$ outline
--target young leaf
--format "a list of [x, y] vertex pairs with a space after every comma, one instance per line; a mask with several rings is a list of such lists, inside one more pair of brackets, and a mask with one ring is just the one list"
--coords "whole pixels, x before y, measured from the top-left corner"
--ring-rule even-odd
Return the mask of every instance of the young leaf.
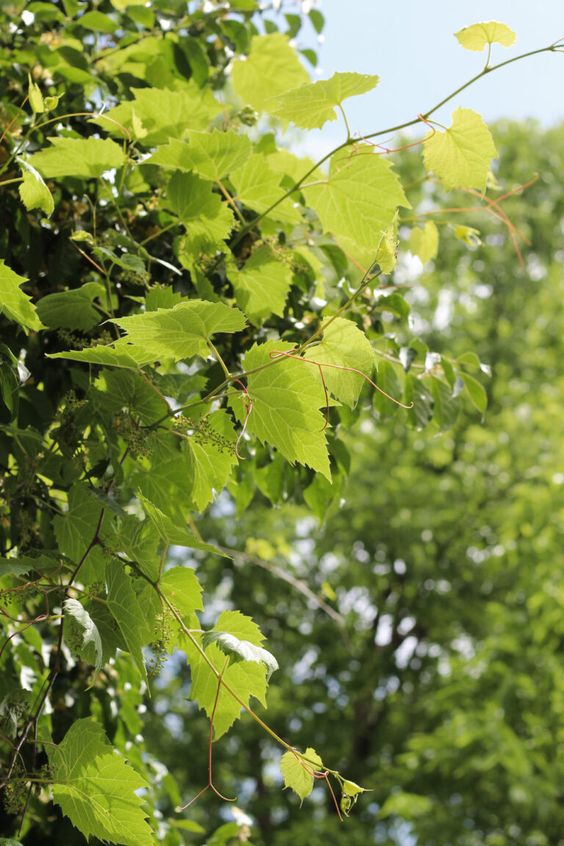
[[19, 160], [23, 170], [23, 182], [19, 185], [19, 191], [20, 197], [27, 210], [41, 209], [49, 218], [54, 210], [54, 201], [51, 193], [38, 171], [29, 164], [23, 160]]
[[233, 333], [242, 330], [245, 325], [244, 315], [237, 309], [222, 303], [215, 303], [199, 300], [183, 301], [170, 309], [163, 309], [112, 320], [127, 332], [127, 336], [116, 344], [117, 351], [129, 354], [141, 350], [146, 363], [161, 359], [173, 359], [177, 361], [195, 356], [207, 357], [209, 350], [206, 341], [217, 332]]
[[379, 81], [379, 77], [375, 75], [369, 75], [351, 72], [336, 73], [328, 80], [322, 80], [293, 89], [278, 96], [266, 107], [269, 112], [304, 129], [320, 128], [328, 121], [333, 121], [337, 119], [336, 107], [341, 105], [345, 99], [363, 94], [375, 88]]
[[263, 648], [255, 645], [246, 640], [242, 640], [227, 632], [217, 631], [215, 629], [203, 635], [203, 643], [205, 647], [214, 642], [225, 655], [232, 656], [236, 659], [262, 664], [267, 668], [267, 678], [270, 679], [272, 673], [278, 669], [279, 665], [275, 658], [270, 652]]
[[[290, 463], [298, 462], [308, 466], [330, 479], [330, 472], [326, 441], [324, 433], [325, 421], [319, 410], [325, 403], [323, 388], [315, 367], [303, 362], [283, 356], [277, 361], [271, 358], [270, 353], [295, 350], [293, 345], [283, 341], [269, 341], [261, 346], [255, 345], [244, 357], [244, 369], [251, 371], [263, 367], [248, 377], [248, 391], [253, 404], [248, 419], [247, 430], [265, 443], [274, 445]], [[239, 407], [239, 417], [244, 415]]]
[[[366, 336], [352, 321], [341, 318], [328, 318], [323, 324], [328, 324], [319, 343], [306, 349], [304, 358], [327, 365], [337, 365], [343, 368], [349, 367], [360, 371], [370, 377], [374, 368], [374, 352]], [[328, 366], [323, 368], [323, 376], [328, 389], [336, 399], [351, 407], [356, 404], [365, 381], [360, 374]]]
[[504, 23], [493, 21], [487, 21], [474, 24], [463, 28], [454, 34], [463, 48], [468, 50], [480, 52], [487, 46], [496, 43], [500, 44], [506, 47], [512, 46], [516, 40], [516, 35], [514, 31]]
[[440, 179], [447, 188], [475, 188], [481, 191], [485, 190], [487, 177], [491, 161], [497, 154], [491, 133], [479, 114], [470, 109], [458, 108], [453, 114], [452, 126], [444, 132], [438, 131], [424, 142], [424, 161], [427, 171], [432, 172]]
[[26, 329], [38, 330], [42, 328], [42, 324], [37, 314], [35, 306], [31, 303], [30, 299], [21, 289], [21, 285], [28, 281], [25, 277], [21, 277], [5, 264], [4, 260], [0, 259], [0, 314], [4, 313], [8, 319], [17, 322]]
[[376, 250], [384, 232], [392, 222], [398, 206], [410, 207], [400, 183], [389, 162], [364, 145], [351, 150], [344, 150], [334, 154], [331, 159], [329, 176], [302, 190], [307, 200], [317, 213], [325, 231], [330, 232], [338, 239], [342, 236], [365, 248]]
[[31, 75], [28, 74], [28, 97], [29, 103], [34, 114], [43, 113], [45, 110], [45, 105], [41, 91], [38, 85], [32, 80]]
[[71, 727], [60, 744], [55, 747], [48, 745], [47, 749], [53, 780], [53, 799], [76, 828], [87, 838], [91, 836], [126, 846], [151, 846], [155, 841], [142, 807], [142, 800], [135, 792], [147, 786], [147, 782], [118, 755], [108, 741], [101, 726], [90, 719], [78, 719]]
[[63, 605], [64, 611], [72, 616], [84, 630], [82, 648], [86, 648], [90, 643], [94, 647], [96, 658], [95, 671], [96, 675], [102, 667], [103, 655], [102, 641], [97, 627], [88, 612], [80, 602], [74, 599], [70, 598], [64, 601]]
[[88, 179], [100, 177], [105, 171], [121, 167], [125, 164], [126, 158], [124, 151], [120, 146], [110, 139], [83, 138], [79, 139], [59, 137], [50, 139], [51, 146], [32, 155], [28, 163], [40, 172], [46, 178], [62, 178], [70, 176]]
[[233, 87], [239, 98], [259, 111], [267, 110], [269, 102], [274, 97], [309, 81], [308, 75], [298, 59], [295, 51], [290, 46], [286, 37], [279, 32], [267, 35], [255, 36], [252, 40], [250, 53], [245, 60], [239, 59], [234, 64], [232, 72]]
[[234, 287], [237, 304], [253, 323], [259, 324], [272, 314], [283, 316], [286, 301], [292, 284], [293, 276], [291, 267], [276, 258], [268, 247], [261, 247], [253, 254], [240, 271], [235, 269], [229, 271], [229, 277]]
[[409, 248], [413, 254], [417, 256], [423, 264], [425, 264], [436, 257], [438, 251], [439, 241], [439, 236], [437, 226], [431, 221], [427, 221], [423, 227], [416, 227], [411, 230], [409, 238]]
[[302, 802], [312, 792], [314, 784], [314, 779], [313, 772], [323, 770], [323, 762], [313, 748], [308, 747], [303, 755], [296, 751], [289, 751], [285, 752], [280, 761], [280, 768], [284, 781], [285, 788], [291, 788], [299, 797]]

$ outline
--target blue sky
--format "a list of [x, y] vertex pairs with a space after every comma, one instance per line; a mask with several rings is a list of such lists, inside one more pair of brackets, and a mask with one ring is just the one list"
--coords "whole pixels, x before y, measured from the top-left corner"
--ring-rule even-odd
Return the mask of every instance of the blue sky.
[[[381, 82], [374, 92], [349, 101], [347, 111], [353, 132], [366, 132], [404, 121], [429, 108], [480, 69], [486, 57], [463, 49], [452, 35], [455, 31], [476, 21], [497, 20], [507, 23], [517, 32], [517, 44], [511, 48], [495, 47], [494, 62], [552, 43], [564, 34], [564, 0], [474, 0], [467, 2], [452, 0], [323, 0], [321, 8], [326, 17], [325, 42], [318, 46], [323, 79], [337, 70], [379, 74]], [[477, 110], [489, 121], [503, 116], [518, 119], [534, 116], [547, 126], [564, 119], [564, 54], [543, 54], [510, 66], [478, 82], [441, 111], [437, 119], [446, 123], [453, 108], [460, 105]], [[341, 140], [342, 130], [334, 123], [321, 131], [311, 133], [309, 143], [319, 149], [331, 147], [335, 139]]]

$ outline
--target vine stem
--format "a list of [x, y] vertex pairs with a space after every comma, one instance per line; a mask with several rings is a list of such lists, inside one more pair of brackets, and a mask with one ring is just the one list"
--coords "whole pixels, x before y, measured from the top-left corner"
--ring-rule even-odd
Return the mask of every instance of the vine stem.
[[532, 56], [550, 52], [561, 52], [561, 46], [558, 41], [545, 47], [523, 53], [494, 65], [485, 67], [478, 73], [457, 88], [425, 112], [414, 118], [387, 128], [355, 137], [349, 135], [345, 141], [335, 147], [321, 158], [298, 180], [283, 194], [264, 211], [243, 227], [239, 232], [231, 245], [232, 250], [239, 244], [246, 234], [285, 200], [298, 190], [315, 171], [325, 163], [336, 153], [350, 146], [384, 135], [392, 134], [416, 125], [421, 122], [427, 122], [430, 116], [463, 91], [487, 75], [504, 67]]
[[[183, 631], [220, 684], [262, 729], [279, 745], [296, 756], [300, 760], [317, 767], [316, 762], [310, 760], [304, 755], [299, 752], [272, 729], [235, 691], [223, 676], [223, 672], [217, 669], [189, 628], [185, 624], [181, 616], [163, 593], [158, 585], [151, 581], [145, 576], [146, 580], [152, 585], [163, 603], [170, 611]], [[339, 780], [340, 775], [337, 771], [324, 767], [324, 772], [332, 774]]]

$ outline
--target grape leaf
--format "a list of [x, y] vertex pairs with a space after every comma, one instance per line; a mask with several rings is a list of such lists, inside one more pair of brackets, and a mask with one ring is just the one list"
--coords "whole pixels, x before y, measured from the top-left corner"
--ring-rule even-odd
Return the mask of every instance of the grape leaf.
[[209, 352], [207, 341], [212, 335], [218, 332], [232, 333], [242, 330], [245, 325], [244, 315], [237, 309], [222, 303], [213, 303], [196, 299], [182, 302], [170, 309], [164, 309], [116, 319], [112, 321], [127, 331], [127, 336], [116, 343], [115, 348], [120, 352], [130, 353], [142, 350], [145, 364], [159, 359], [170, 359], [179, 360], [196, 356], [206, 357]]
[[479, 114], [469, 109], [457, 108], [453, 114], [452, 126], [444, 132], [437, 132], [424, 142], [424, 161], [427, 171], [433, 172], [447, 188], [475, 188], [482, 191], [486, 188], [487, 177], [491, 161], [497, 154], [491, 133]]
[[40, 172], [45, 178], [61, 178], [70, 176], [88, 179], [100, 177], [105, 171], [121, 167], [126, 163], [126, 155], [120, 146], [110, 139], [83, 138], [79, 139], [57, 137], [50, 139], [51, 146], [32, 155], [28, 163]]
[[[306, 363], [285, 357], [274, 363], [269, 353], [294, 350], [294, 345], [280, 341], [269, 341], [259, 346], [255, 345], [246, 354], [244, 360], [244, 370], [249, 371], [264, 367], [248, 376], [248, 391], [253, 404], [247, 427], [248, 433], [256, 435], [262, 442], [274, 445], [290, 463], [298, 462], [308, 466], [330, 479], [329, 461], [324, 431], [325, 423], [323, 416], [319, 410], [325, 403], [324, 391], [316, 369]], [[238, 414], [243, 418], [242, 403], [239, 403]]]
[[474, 24], [463, 28], [454, 34], [463, 48], [468, 50], [480, 52], [487, 46], [496, 43], [500, 44], [506, 47], [512, 46], [516, 40], [516, 35], [514, 31], [504, 23], [493, 21], [487, 21]]
[[[354, 368], [371, 377], [374, 367], [374, 352], [366, 336], [352, 321], [341, 318], [329, 319], [323, 322], [328, 325], [319, 343], [306, 349], [304, 358], [327, 365]], [[328, 389], [336, 399], [351, 407], [357, 402], [365, 381], [362, 375], [328, 366], [323, 368], [323, 376]]]
[[[46, 355], [54, 359], [58, 358], [97, 365], [118, 367], [137, 370], [139, 366], [148, 363], [146, 354], [143, 349], [130, 346], [126, 349], [123, 345], [118, 348], [110, 345], [97, 345], [97, 346], [80, 350], [71, 350]], [[148, 361], [154, 361], [150, 357]]]
[[132, 580], [124, 571], [123, 566], [119, 561], [115, 560], [108, 563], [106, 570], [106, 580], [108, 592], [107, 605], [119, 628], [129, 651], [143, 678], [147, 681], [146, 669], [143, 658], [142, 647], [151, 641], [151, 629], [145, 613], [141, 607], [132, 586]]
[[140, 493], [136, 494], [147, 516], [157, 531], [159, 537], [167, 543], [217, 554], [224, 556], [222, 552], [215, 547], [200, 540], [184, 525], [178, 525], [155, 505]]
[[58, 515], [52, 520], [59, 550], [74, 562], [79, 562], [93, 539], [99, 522], [102, 505], [94, 496], [85, 484], [77, 482], [71, 488], [68, 494], [68, 503], [67, 512], [63, 515]]
[[94, 647], [96, 658], [95, 671], [96, 675], [102, 667], [103, 653], [102, 641], [97, 627], [87, 611], [81, 603], [77, 600], [70, 598], [64, 601], [63, 606], [65, 613], [70, 614], [84, 630], [83, 637], [82, 648], [86, 648], [90, 643]]
[[[223, 680], [247, 706], [251, 697], [256, 697], [266, 708], [267, 671], [263, 663], [241, 661], [227, 665], [225, 656], [216, 644], [212, 643], [205, 648], [206, 655], [218, 672], [224, 669]], [[185, 647], [191, 668], [192, 684], [190, 696], [211, 717], [216, 699], [218, 684], [217, 678], [205, 660], [191, 642], [187, 642]], [[236, 611], [222, 612], [214, 628], [226, 632], [239, 639], [248, 641], [251, 645], [260, 646], [264, 637], [252, 619]], [[241, 705], [223, 685], [218, 696], [214, 719], [214, 739], [219, 739], [241, 715]]]
[[53, 780], [53, 798], [72, 823], [87, 839], [91, 836], [127, 846], [152, 846], [154, 839], [142, 807], [142, 800], [135, 792], [147, 786], [147, 782], [117, 754], [109, 743], [100, 725], [89, 719], [78, 719], [71, 727], [60, 744], [56, 748], [48, 744], [47, 748]]
[[103, 318], [101, 311], [93, 305], [93, 300], [105, 297], [105, 289], [100, 283], [89, 282], [76, 289], [49, 294], [41, 298], [37, 305], [37, 311], [42, 322], [48, 327], [87, 330], [100, 323]]
[[436, 257], [438, 251], [439, 241], [439, 235], [437, 227], [432, 221], [427, 221], [424, 227], [416, 227], [411, 230], [409, 238], [409, 248], [413, 254], [420, 258], [421, 262], [425, 264]]
[[279, 32], [267, 35], [255, 36], [252, 40], [248, 58], [235, 61], [232, 71], [232, 82], [235, 92], [243, 101], [259, 111], [268, 108], [269, 101], [274, 97], [309, 81], [308, 75], [298, 59], [296, 53], [288, 43], [287, 38]]
[[277, 96], [266, 108], [270, 113], [289, 121], [304, 129], [320, 128], [328, 121], [333, 121], [337, 119], [336, 107], [341, 105], [345, 99], [363, 94], [375, 88], [379, 81], [379, 76], [349, 72], [341, 73], [337, 72], [329, 80], [322, 80], [293, 89]]
[[234, 269], [229, 271], [229, 276], [234, 288], [237, 304], [253, 323], [259, 324], [272, 314], [283, 316], [286, 301], [292, 284], [293, 276], [291, 267], [276, 258], [268, 247], [263, 247], [254, 252], [241, 270]]
[[30, 298], [21, 290], [21, 285], [28, 281], [25, 277], [21, 277], [5, 264], [4, 260], [0, 259], [0, 314], [4, 313], [8, 319], [16, 322], [26, 328], [36, 330], [42, 328], [42, 324], [37, 314], [35, 306], [31, 302]]
[[314, 784], [314, 779], [313, 772], [323, 770], [323, 762], [313, 748], [308, 747], [303, 755], [296, 751], [289, 751], [285, 752], [280, 761], [280, 768], [284, 781], [285, 788], [291, 788], [299, 797], [302, 802], [312, 792]]
[[23, 171], [23, 180], [19, 188], [20, 197], [27, 210], [41, 209], [49, 218], [54, 210], [54, 200], [52, 194], [39, 173], [36, 169], [22, 159], [18, 159]]
[[232, 170], [242, 166], [251, 153], [252, 145], [247, 137], [233, 132], [204, 132], [190, 131], [184, 134], [187, 142], [175, 140], [157, 150], [146, 163], [182, 171], [195, 171], [201, 176], [214, 181], [218, 181]]
[[[271, 168], [265, 157], [259, 154], [253, 154], [240, 169], [233, 171], [230, 175], [230, 180], [235, 189], [235, 199], [239, 201], [260, 214], [266, 212], [273, 204], [279, 200], [284, 191], [280, 184], [282, 175]], [[267, 216], [283, 223], [298, 223], [301, 219], [301, 215], [298, 209], [294, 205], [291, 199], [287, 198], [276, 206]], [[300, 177], [306, 168], [299, 171]]]
[[398, 206], [410, 207], [397, 176], [393, 171], [389, 162], [365, 146], [359, 146], [351, 150], [343, 150], [332, 155], [329, 176], [319, 180], [302, 190], [306, 198], [318, 215], [325, 231], [332, 233], [338, 240], [340, 236], [350, 239], [361, 247], [376, 250], [384, 232], [393, 220]]
[[134, 100], [123, 102], [104, 114], [92, 120], [113, 135], [128, 138], [133, 134], [139, 142], [147, 146], [166, 143], [174, 138], [178, 138], [188, 129], [205, 129], [213, 118], [222, 111], [222, 107], [209, 90], [202, 91], [191, 80], [179, 90], [173, 90], [166, 88], [132, 88]]
[[159, 584], [162, 592], [170, 603], [174, 606], [181, 616], [188, 618], [195, 612], [203, 609], [202, 596], [202, 588], [193, 568], [179, 566], [167, 570], [161, 578]]
[[191, 500], [200, 513], [213, 500], [214, 494], [221, 491], [231, 476], [233, 467], [238, 463], [234, 448], [236, 437], [230, 418], [224, 411], [217, 411], [203, 419], [203, 428], [195, 432], [187, 444], [187, 453]]

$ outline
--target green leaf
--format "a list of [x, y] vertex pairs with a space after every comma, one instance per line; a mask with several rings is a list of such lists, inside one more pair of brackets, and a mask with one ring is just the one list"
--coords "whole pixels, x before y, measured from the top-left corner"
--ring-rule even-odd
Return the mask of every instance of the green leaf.
[[268, 34], [270, 35], [256, 36], [252, 39], [249, 55], [245, 60], [240, 59], [235, 62], [232, 71], [232, 82], [235, 92], [239, 98], [259, 111], [268, 110], [269, 101], [274, 97], [309, 81], [308, 75], [298, 59], [295, 51], [290, 46], [286, 37], [279, 33]]
[[31, 75], [28, 74], [28, 98], [33, 114], [42, 113], [45, 111], [45, 107], [43, 97], [40, 89], [36, 83], [32, 81]]
[[103, 658], [103, 649], [100, 634], [97, 627], [87, 611], [81, 603], [77, 600], [70, 598], [64, 601], [63, 606], [65, 613], [70, 614], [84, 630], [82, 646], [83, 649], [87, 648], [89, 644], [93, 645], [96, 657], [95, 670], [96, 674], [101, 670]]
[[[213, 182], [202, 179], [196, 174], [175, 172], [168, 184], [166, 206], [178, 216], [187, 229], [193, 253], [200, 248], [204, 250], [208, 244], [214, 244], [228, 237], [234, 225], [234, 219], [232, 211], [213, 190]], [[182, 251], [179, 257], [183, 260]]]
[[37, 311], [42, 322], [48, 327], [87, 330], [100, 323], [104, 316], [101, 310], [93, 305], [93, 300], [105, 298], [105, 289], [100, 283], [90, 282], [85, 284], [80, 288], [58, 293], [49, 294], [41, 298], [37, 305]]
[[417, 227], [411, 230], [409, 238], [409, 248], [413, 254], [417, 256], [423, 264], [425, 264], [436, 257], [438, 251], [439, 241], [439, 235], [437, 227], [432, 221], [427, 221], [423, 227]]
[[142, 359], [146, 363], [164, 359], [173, 359], [177, 361], [198, 355], [204, 358], [210, 353], [206, 342], [216, 333], [232, 333], [242, 330], [246, 324], [242, 312], [223, 303], [213, 303], [195, 299], [182, 302], [170, 309], [163, 309], [111, 320], [127, 332], [126, 337], [117, 342], [115, 347], [120, 353], [133, 354], [142, 353]]
[[500, 44], [506, 47], [512, 46], [516, 40], [516, 35], [514, 31], [505, 24], [495, 21], [487, 21], [474, 24], [463, 28], [454, 34], [463, 48], [468, 50], [480, 52], [487, 46], [496, 43]]
[[398, 206], [410, 207], [397, 176], [393, 171], [389, 162], [364, 145], [350, 150], [344, 150], [334, 154], [331, 159], [329, 176], [302, 190], [306, 198], [318, 215], [325, 231], [333, 234], [338, 240], [341, 235], [362, 247], [376, 251], [385, 231], [393, 221]]
[[424, 161], [427, 171], [432, 172], [440, 179], [447, 188], [475, 188], [481, 191], [485, 190], [487, 177], [492, 159], [497, 153], [490, 131], [479, 114], [470, 109], [459, 108], [454, 111], [451, 127], [443, 132], [438, 131], [424, 142]]
[[50, 140], [51, 146], [32, 155], [28, 163], [42, 174], [45, 178], [62, 178], [70, 176], [88, 179], [99, 177], [106, 171], [122, 167], [126, 161], [126, 156], [122, 148], [110, 139], [98, 139], [94, 138], [80, 139], [56, 137]]
[[119, 561], [114, 560], [108, 563], [106, 570], [106, 580], [108, 593], [107, 604], [109, 609], [117, 624], [129, 651], [143, 678], [147, 681], [146, 669], [143, 658], [142, 647], [151, 641], [151, 629], [145, 613], [141, 606], [133, 589], [132, 580], [124, 571], [123, 566]]
[[108, 16], [98, 11], [95, 10], [87, 12], [78, 19], [77, 23], [84, 28], [95, 32], [99, 32], [107, 34], [112, 34], [119, 28], [117, 23]]
[[101, 726], [90, 719], [80, 719], [73, 723], [59, 746], [47, 748], [53, 781], [53, 799], [76, 828], [87, 838], [91, 836], [127, 846], [151, 846], [155, 841], [142, 806], [142, 800], [135, 792], [148, 786], [146, 781], [118, 755], [108, 741]]
[[277, 259], [268, 247], [261, 247], [253, 254], [240, 271], [235, 269], [229, 271], [229, 278], [233, 285], [237, 304], [253, 323], [260, 324], [272, 314], [283, 316], [286, 301], [293, 281], [293, 273], [290, 266]]
[[231, 476], [233, 468], [238, 463], [234, 448], [236, 437], [230, 418], [224, 411], [218, 411], [200, 420], [200, 427], [189, 440], [187, 452], [191, 500], [200, 513], [214, 498], [214, 494], [221, 492]]
[[433, 413], [433, 417], [443, 431], [452, 427], [456, 421], [459, 410], [454, 398], [452, 389], [442, 380], [435, 377], [431, 377], [431, 386], [434, 404]]
[[68, 496], [68, 509], [65, 515], [57, 515], [53, 521], [54, 530], [61, 553], [71, 559], [75, 564], [79, 562], [93, 540], [99, 522], [102, 505], [93, 495], [90, 490], [85, 484], [78, 482], [71, 487]]
[[160, 580], [159, 585], [162, 592], [168, 600], [184, 618], [189, 619], [194, 612], [203, 610], [202, 595], [202, 588], [193, 568], [179, 566], [167, 570]]
[[[233, 724], [241, 715], [242, 707], [240, 700], [248, 707], [251, 697], [255, 698], [266, 708], [265, 696], [267, 688], [266, 667], [262, 664], [243, 661], [226, 665], [226, 657], [215, 644], [210, 644], [204, 652], [219, 673], [224, 669], [223, 679], [239, 699], [236, 699], [222, 684], [217, 701], [214, 719], [214, 739], [217, 740], [226, 733]], [[187, 643], [184, 647], [189, 659], [192, 680], [190, 698], [198, 703], [210, 719], [217, 699], [218, 679], [205, 660], [191, 643]]]
[[186, 141], [173, 140], [165, 146], [160, 147], [146, 163], [182, 171], [195, 171], [203, 177], [216, 182], [235, 169], [242, 166], [251, 154], [252, 146], [248, 138], [233, 132], [202, 132], [190, 131], [185, 134]]
[[217, 554], [223, 556], [224, 554], [211, 544], [204, 543], [200, 540], [184, 525], [178, 525], [155, 505], [140, 493], [137, 496], [147, 516], [157, 531], [159, 537], [168, 544], [186, 547]]
[[375, 88], [379, 81], [379, 77], [375, 75], [369, 75], [351, 72], [336, 73], [328, 80], [322, 80], [295, 88], [280, 95], [273, 100], [272, 104], [267, 104], [267, 110], [279, 117], [294, 123], [298, 126], [305, 129], [320, 128], [328, 121], [333, 121], [337, 119], [336, 107], [340, 106], [345, 99], [363, 94]]
[[466, 373], [462, 373], [461, 377], [463, 381], [466, 392], [472, 403], [476, 408], [479, 411], [484, 414], [487, 409], [488, 401], [486, 390], [478, 380]]
[[297, 751], [289, 751], [285, 752], [280, 761], [280, 768], [284, 781], [285, 788], [291, 788], [299, 797], [302, 802], [312, 792], [314, 784], [314, 779], [313, 772], [323, 770], [323, 762], [319, 756], [313, 748], [307, 747], [303, 755]]
[[5, 264], [4, 260], [0, 259], [0, 314], [4, 313], [8, 319], [16, 322], [25, 328], [36, 330], [42, 329], [42, 324], [37, 314], [35, 306], [31, 303], [30, 299], [21, 289], [21, 285], [28, 281], [25, 277], [21, 277]]
[[108, 419], [110, 423], [120, 411], [125, 410], [145, 424], [149, 425], [162, 418], [169, 412], [169, 406], [164, 398], [147, 378], [135, 372], [105, 369], [99, 375], [95, 383], [95, 389], [92, 393], [92, 398], [95, 405]]
[[[284, 357], [275, 362], [269, 353], [295, 351], [294, 345], [280, 341], [270, 341], [260, 346], [255, 345], [244, 357], [243, 368], [248, 371], [264, 368], [248, 376], [248, 389], [252, 404], [252, 410], [248, 418], [247, 430], [263, 442], [275, 446], [290, 463], [298, 462], [308, 466], [330, 479], [329, 461], [324, 431], [325, 425], [324, 417], [319, 410], [325, 403], [323, 388], [316, 369], [304, 362]], [[239, 417], [243, 417], [243, 410], [239, 407]]]
[[50, 217], [54, 209], [54, 201], [51, 193], [39, 173], [29, 165], [23, 175], [23, 180], [19, 187], [19, 193], [22, 201], [27, 210], [39, 209]]
[[[80, 350], [71, 350], [47, 355], [47, 357], [55, 359], [65, 359], [94, 365], [118, 367], [137, 370], [142, 365], [148, 363], [147, 358], [142, 348], [127, 347], [121, 346], [117, 348], [111, 346], [98, 345], [93, 347]], [[150, 357], [148, 361], [154, 361]]]
[[353, 321], [341, 318], [327, 318], [321, 326], [328, 326], [323, 331], [322, 340], [317, 344], [306, 349], [304, 356], [307, 360], [325, 365], [322, 369], [325, 382], [329, 391], [338, 400], [351, 407], [355, 406], [366, 380], [360, 374], [336, 368], [353, 368], [371, 378], [374, 367], [374, 352], [366, 336]]
[[127, 138], [133, 136], [145, 146], [164, 144], [175, 138], [180, 138], [187, 129], [206, 129], [213, 118], [222, 111], [222, 106], [213, 96], [210, 90], [202, 91], [196, 84], [190, 81], [179, 90], [173, 90], [166, 88], [131, 88], [134, 100], [123, 102], [106, 113], [96, 118], [93, 122], [103, 127], [111, 134]]
[[[235, 189], [235, 199], [262, 215], [266, 211], [279, 200], [285, 189], [281, 187], [281, 174], [270, 168], [265, 157], [259, 154], [253, 154], [242, 167], [230, 174], [230, 180]], [[280, 222], [292, 224], [300, 222], [301, 216], [299, 209], [295, 207], [291, 199], [287, 198], [268, 214], [268, 217]]]

